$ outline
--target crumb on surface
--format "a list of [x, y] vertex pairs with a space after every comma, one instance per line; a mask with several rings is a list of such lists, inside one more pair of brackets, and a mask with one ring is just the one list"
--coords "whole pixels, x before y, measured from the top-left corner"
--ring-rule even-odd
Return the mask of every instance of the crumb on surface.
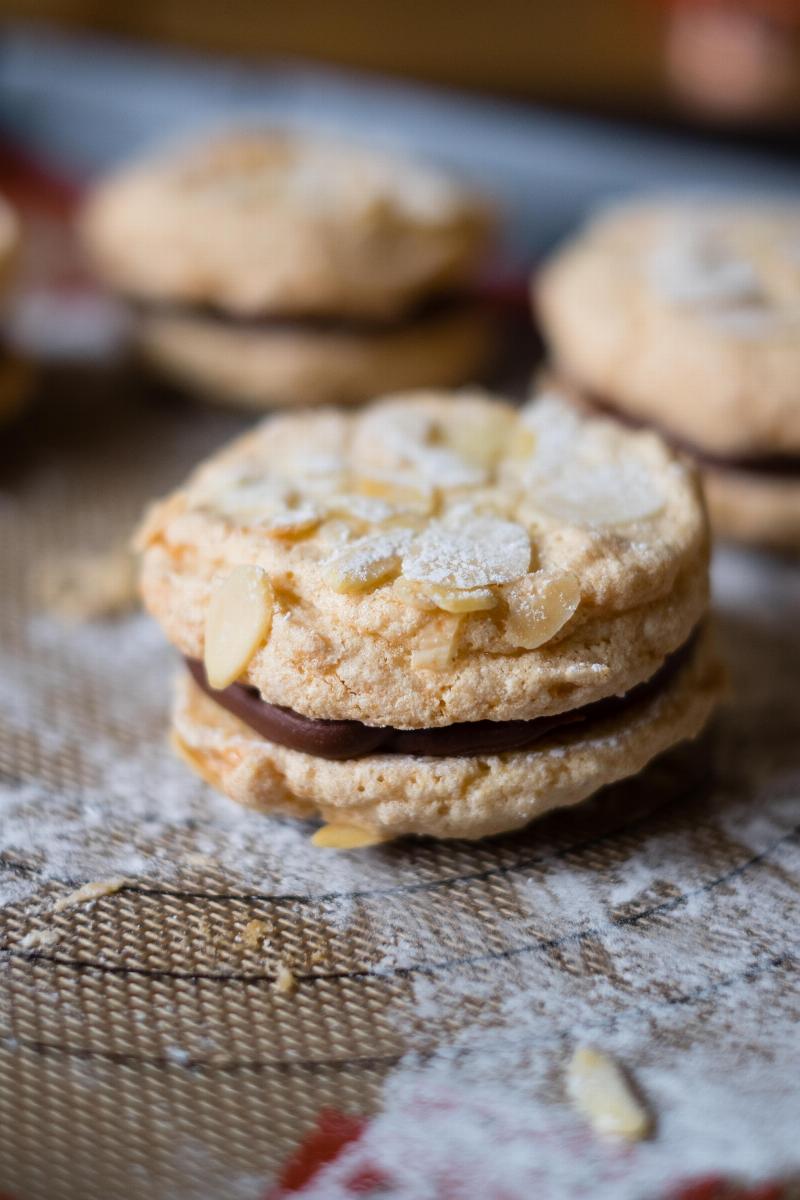
[[264, 942], [268, 935], [269, 929], [268, 923], [260, 919], [251, 919], [244, 927], [239, 938], [246, 948], [254, 950], [262, 949]]
[[30, 931], [20, 939], [18, 944], [20, 948], [27, 950], [48, 948], [58, 942], [60, 935], [58, 931], [53, 929], [35, 929]]
[[285, 964], [281, 964], [279, 968], [273, 985], [274, 991], [280, 994], [287, 995], [293, 994], [297, 987], [297, 982], [296, 978], [290, 969]]

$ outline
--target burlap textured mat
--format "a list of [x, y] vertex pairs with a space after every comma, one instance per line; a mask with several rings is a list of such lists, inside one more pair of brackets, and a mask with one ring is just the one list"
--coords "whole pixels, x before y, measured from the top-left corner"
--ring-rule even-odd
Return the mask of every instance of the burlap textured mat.
[[[131, 394], [121, 380], [48, 380], [46, 404], [4, 444], [0, 492], [0, 900], [0, 1189], [22, 1200], [260, 1199], [323, 1109], [380, 1115], [360, 1151], [381, 1168], [383, 1195], [494, 1197], [541, 1197], [661, 1195], [674, 1179], [715, 1169], [753, 1177], [793, 1174], [798, 1162], [797, 954], [800, 799], [798, 576], [793, 566], [727, 553], [717, 571], [722, 636], [733, 665], [735, 697], [711, 738], [586, 806], [517, 835], [481, 845], [415, 843], [338, 856], [311, 849], [307, 829], [240, 812], [189, 776], [164, 745], [172, 661], [158, 633], [140, 614], [119, 615], [71, 625], [44, 610], [40, 587], [43, 564], [121, 544], [145, 500], [177, 481], [194, 461], [241, 427], [237, 417]], [[563, 1064], [577, 1042], [598, 1044], [626, 1063], [654, 1116], [655, 1137], [634, 1151], [618, 1151], [589, 1136], [564, 1097]], [[109, 894], [61, 906], [82, 884], [113, 880]], [[319, 1198], [349, 1194], [339, 1175], [315, 1186]], [[275, 983], [288, 967], [297, 990], [278, 991]]]

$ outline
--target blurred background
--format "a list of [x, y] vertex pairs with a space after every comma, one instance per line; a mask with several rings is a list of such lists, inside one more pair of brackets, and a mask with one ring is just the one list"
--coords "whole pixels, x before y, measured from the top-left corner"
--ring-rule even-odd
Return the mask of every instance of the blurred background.
[[447, 162], [499, 198], [508, 212], [511, 261], [529, 259], [596, 199], [639, 187], [727, 185], [796, 190], [800, 182], [800, 0], [573, 0], [559, 5], [543, 0], [493, 0], [492, 4], [435, 0], [300, 0], [280, 6], [242, 0], [221, 5], [214, 0], [22, 0], [3, 4], [5, 23], [0, 44], [0, 135], [5, 143], [0, 184], [27, 195], [46, 177], [63, 199], [95, 172], [161, 138], [237, 118], [334, 130], [391, 148], [412, 149]]
[[[24, 298], [13, 317], [14, 337], [40, 354], [84, 352], [114, 336], [114, 315], [93, 307], [66, 226], [83, 186], [97, 173], [158, 141], [242, 120], [335, 132], [392, 150], [413, 151], [442, 162], [492, 195], [506, 220], [496, 276], [519, 295], [530, 264], [594, 204], [638, 189], [733, 187], [777, 194], [800, 191], [800, 0], [513, 0], [474, 3], [452, 0], [298, 0], [282, 6], [242, 0], [221, 5], [215, 0], [21, 0], [4, 4], [0, 45], [0, 187], [22, 208], [37, 236], [28, 239], [22, 277]], [[54, 321], [52, 305], [66, 294], [68, 301]]]
[[221, 6], [213, 0], [159, 0], [140, 3], [93, 3], [88, 0], [25, 0], [5, 5], [8, 16], [55, 25], [259, 61], [275, 57], [299, 59], [506, 95], [577, 109], [673, 119], [680, 113], [702, 119], [791, 127], [799, 112], [798, 4], [793, 0], [574, 0], [560, 5], [544, 0], [495, 0], [493, 4], [416, 0], [298, 0], [291, 4], [267, 6], [257, 0], [236, 0]]

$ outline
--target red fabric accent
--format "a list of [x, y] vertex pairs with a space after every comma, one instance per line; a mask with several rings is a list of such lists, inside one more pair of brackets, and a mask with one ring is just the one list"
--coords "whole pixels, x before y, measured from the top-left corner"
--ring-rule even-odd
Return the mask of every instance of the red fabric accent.
[[756, 1185], [750, 1188], [737, 1186], [721, 1174], [691, 1180], [680, 1186], [678, 1190], [672, 1193], [670, 1200], [783, 1200], [786, 1194], [784, 1185], [776, 1182], [769, 1182]]
[[[331, 1109], [321, 1110], [316, 1124], [284, 1166], [275, 1189], [267, 1193], [265, 1200], [280, 1200], [288, 1194], [299, 1191], [318, 1174], [321, 1168], [335, 1160], [346, 1146], [356, 1142], [362, 1135], [367, 1125], [365, 1118], [342, 1113]], [[362, 1185], [362, 1192], [366, 1190]]]
[[0, 190], [17, 207], [23, 210], [32, 209], [63, 218], [71, 216], [77, 206], [80, 196], [80, 188], [73, 182], [44, 167], [29, 155], [27, 151], [8, 141], [0, 141]]

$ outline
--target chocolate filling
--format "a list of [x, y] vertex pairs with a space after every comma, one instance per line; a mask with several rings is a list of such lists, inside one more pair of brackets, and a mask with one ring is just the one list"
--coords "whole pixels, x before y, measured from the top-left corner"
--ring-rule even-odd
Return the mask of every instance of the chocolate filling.
[[578, 388], [579, 402], [596, 412], [614, 417], [623, 424], [634, 429], [654, 429], [670, 444], [688, 454], [701, 464], [721, 470], [737, 471], [789, 478], [800, 476], [800, 454], [783, 454], [740, 456], [717, 455], [707, 451], [688, 440], [681, 438], [662, 425], [652, 421], [645, 421], [625, 411], [609, 398]]
[[650, 679], [636, 686], [622, 696], [612, 696], [567, 712], [525, 720], [463, 722], [436, 728], [403, 730], [390, 727], [374, 727], [350, 720], [323, 720], [306, 717], [291, 709], [266, 703], [255, 688], [237, 683], [217, 692], [209, 686], [202, 663], [194, 659], [185, 660], [194, 681], [212, 699], [270, 741], [318, 757], [335, 760], [354, 759], [378, 752], [419, 756], [477, 756], [525, 749], [553, 731], [571, 725], [603, 720], [645, 702], [666, 685], [688, 659], [697, 638], [694, 633], [685, 644], [671, 655]]
[[333, 314], [269, 312], [255, 315], [238, 314], [211, 304], [174, 303], [154, 301], [132, 300], [131, 304], [138, 313], [147, 317], [177, 317], [216, 322], [234, 329], [268, 332], [274, 330], [346, 335], [364, 337], [402, 331], [424, 322], [470, 310], [481, 303], [478, 297], [461, 292], [448, 292], [429, 297], [397, 316], [338, 316]]

